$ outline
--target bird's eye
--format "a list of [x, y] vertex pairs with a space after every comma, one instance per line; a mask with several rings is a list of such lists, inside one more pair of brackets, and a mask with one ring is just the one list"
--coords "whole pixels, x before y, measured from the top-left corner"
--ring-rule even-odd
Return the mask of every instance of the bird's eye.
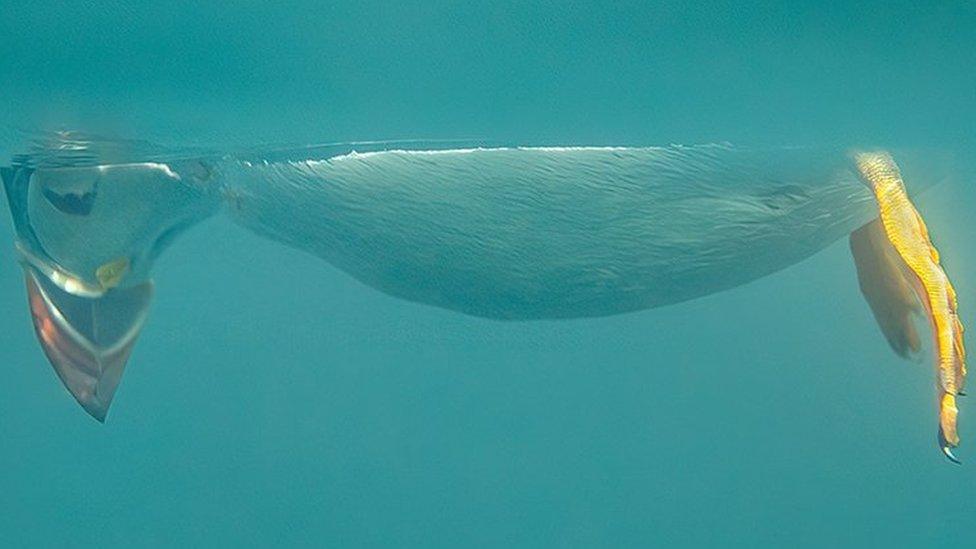
[[39, 191], [44, 200], [61, 213], [74, 216], [87, 216], [91, 214], [97, 197], [101, 178], [99, 170], [91, 168], [69, 168], [65, 169], [36, 170], [31, 178], [31, 185]]
[[51, 205], [63, 213], [70, 215], [86, 216], [91, 213], [97, 194], [95, 190], [82, 193], [70, 192], [60, 193], [50, 189], [43, 189], [43, 195]]

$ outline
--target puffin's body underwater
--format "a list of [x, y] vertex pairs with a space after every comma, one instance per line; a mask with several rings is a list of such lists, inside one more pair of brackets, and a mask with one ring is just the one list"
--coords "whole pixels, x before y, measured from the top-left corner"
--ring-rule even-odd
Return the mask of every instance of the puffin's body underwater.
[[132, 347], [145, 320], [152, 294], [152, 261], [181, 230], [221, 210], [260, 235], [315, 254], [367, 284], [394, 296], [479, 316], [511, 320], [593, 317], [664, 306], [734, 287], [782, 269], [849, 235], [862, 291], [893, 348], [902, 356], [919, 350], [920, 338], [911, 317], [924, 310], [932, 333], [939, 376], [940, 446], [949, 458], [957, 443], [955, 397], [963, 390], [965, 354], [955, 295], [909, 193], [951, 177], [951, 160], [940, 155], [862, 150], [789, 148], [747, 149], [723, 145], [617, 148], [580, 147], [435, 149], [381, 144], [302, 149], [258, 155], [171, 151], [124, 142], [94, 142], [65, 134], [15, 161], [2, 172], [28, 284], [29, 304], [41, 345], [67, 388], [90, 414], [103, 421]]

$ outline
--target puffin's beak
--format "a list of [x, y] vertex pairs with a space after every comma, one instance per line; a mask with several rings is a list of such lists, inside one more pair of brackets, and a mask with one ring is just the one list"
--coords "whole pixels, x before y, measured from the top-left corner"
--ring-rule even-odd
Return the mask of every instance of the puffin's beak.
[[152, 297], [153, 286], [151, 281], [130, 288], [113, 288], [100, 297], [91, 298], [73, 295], [61, 289], [30, 265], [25, 266], [29, 305], [36, 333], [44, 351], [64, 385], [84, 409], [100, 422], [104, 421], [134, 344], [144, 323]]

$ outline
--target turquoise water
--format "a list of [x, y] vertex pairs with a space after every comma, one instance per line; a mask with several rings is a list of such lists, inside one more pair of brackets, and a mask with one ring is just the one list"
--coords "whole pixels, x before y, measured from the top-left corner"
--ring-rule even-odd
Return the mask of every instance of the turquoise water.
[[[42, 355], [32, 331], [6, 207], [0, 251], [0, 324], [7, 373], [0, 396], [0, 544], [14, 546], [268, 546], [461, 546], [732, 546], [963, 545], [969, 540], [975, 433], [968, 402], [961, 401], [963, 467], [948, 465], [934, 445], [933, 374], [928, 360], [904, 363], [889, 350], [860, 294], [845, 240], [792, 267], [736, 289], [670, 307], [599, 319], [520, 323], [484, 320], [386, 297], [312, 256], [260, 239], [219, 217], [205, 222], [177, 241], [156, 265], [157, 297], [105, 426], [90, 419], [65, 392]], [[976, 6], [967, 1], [928, 6], [721, 6], [492, 3], [410, 5], [356, 4], [109, 6], [87, 9], [37, 3], [0, 14], [2, 163], [19, 150], [22, 132], [65, 128], [186, 145], [231, 146], [378, 139], [473, 139], [525, 145], [656, 145], [682, 143], [920, 147], [951, 150], [967, 161], [974, 151]], [[976, 326], [976, 226], [968, 209], [976, 200], [970, 178], [929, 189], [918, 201], [959, 292], [964, 324]]]

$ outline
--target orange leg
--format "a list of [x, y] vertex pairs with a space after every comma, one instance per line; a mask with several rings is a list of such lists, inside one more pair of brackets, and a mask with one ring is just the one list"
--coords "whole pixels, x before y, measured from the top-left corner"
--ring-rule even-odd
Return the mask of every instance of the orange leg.
[[913, 287], [928, 316], [935, 346], [938, 378], [940, 417], [939, 442], [942, 450], [952, 461], [957, 461], [951, 450], [958, 445], [956, 396], [962, 393], [966, 373], [963, 328], [958, 316], [956, 293], [940, 263], [939, 253], [933, 245], [924, 222], [908, 196], [897, 165], [888, 153], [856, 153], [854, 160], [861, 175], [873, 190], [879, 206], [880, 220], [888, 240], [909, 273]]

